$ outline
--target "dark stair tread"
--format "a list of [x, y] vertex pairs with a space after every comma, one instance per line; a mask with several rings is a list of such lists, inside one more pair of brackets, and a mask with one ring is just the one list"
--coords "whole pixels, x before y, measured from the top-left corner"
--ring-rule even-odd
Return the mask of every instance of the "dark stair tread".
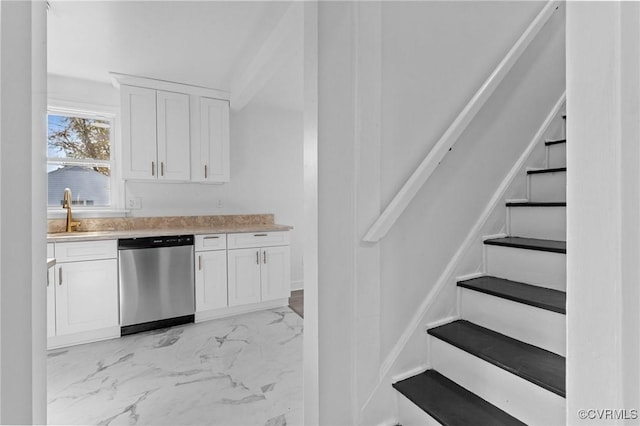
[[429, 334], [516, 375], [560, 396], [565, 397], [565, 358], [554, 353], [509, 337], [464, 320], [459, 320], [428, 330]]
[[534, 202], [526, 201], [524, 202], [507, 202], [506, 205], [508, 207], [566, 207], [566, 202]]
[[484, 244], [510, 247], [517, 248], [560, 253], [566, 254], [566, 241], [551, 240], [519, 237], [506, 237], [504, 238], [498, 238], [485, 240]]
[[420, 374], [393, 384], [393, 387], [443, 425], [452, 426], [483, 425], [516, 425], [520, 426], [525, 424], [434, 370], [428, 370]]
[[483, 293], [520, 303], [554, 312], [566, 315], [566, 293], [558, 290], [550, 289], [505, 279], [491, 276], [482, 276], [480, 277], [458, 282], [458, 286]]
[[556, 140], [549, 140], [545, 141], [545, 145], [548, 146], [559, 144], [564, 144], [566, 143], [566, 139], [558, 139]]
[[527, 173], [528, 175], [535, 174], [551, 173], [562, 172], [566, 172], [568, 168], [564, 167], [559, 167], [561, 168], [553, 168], [534, 170], [528, 170]]

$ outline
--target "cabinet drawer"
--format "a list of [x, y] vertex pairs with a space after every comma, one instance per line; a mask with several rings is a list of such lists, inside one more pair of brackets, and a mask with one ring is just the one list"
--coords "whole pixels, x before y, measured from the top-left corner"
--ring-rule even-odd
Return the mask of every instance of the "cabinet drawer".
[[195, 251], [214, 250], [223, 250], [227, 248], [227, 238], [226, 234], [210, 234], [206, 235], [195, 235]]
[[57, 263], [64, 262], [117, 258], [117, 240], [108, 240], [106, 241], [75, 242], [55, 243], [55, 252]]
[[243, 233], [228, 234], [228, 248], [231, 249], [242, 248], [261, 247], [272, 246], [289, 245], [289, 231], [278, 231], [276, 232], [265, 232]]

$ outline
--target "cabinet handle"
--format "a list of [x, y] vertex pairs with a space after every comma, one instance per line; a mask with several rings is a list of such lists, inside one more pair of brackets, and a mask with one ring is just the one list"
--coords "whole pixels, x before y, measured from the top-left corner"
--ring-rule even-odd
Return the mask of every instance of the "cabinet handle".
[[259, 251], [257, 251], [256, 254], [256, 262], [259, 266]]
[[267, 255], [266, 251], [267, 250], [263, 251], [263, 263], [266, 264], [267, 262]]
[[254, 237], [265, 237], [269, 234], [264, 234], [265, 233], [261, 234], [254, 234]]
[[62, 267], [60, 267], [59, 270], [59, 285], [62, 286], [63, 280], [63, 276]]
[[161, 176], [164, 176], [164, 162], [161, 162]]
[[206, 180], [208, 177], [208, 169], [206, 164], [204, 167], [204, 176]]
[[208, 236], [206, 237], [202, 238], [204, 239], [218, 239], [221, 237], [217, 236]]
[[152, 163], [152, 176], [155, 176], [155, 163], [154, 161], [150, 162]]
[[47, 271], [47, 275], [46, 286], [49, 287], [50, 283], [50, 279], [49, 277], [50, 275], [49, 271]]
[[199, 268], [197, 269], [202, 270], [202, 262], [201, 255], [198, 256], [199, 262]]

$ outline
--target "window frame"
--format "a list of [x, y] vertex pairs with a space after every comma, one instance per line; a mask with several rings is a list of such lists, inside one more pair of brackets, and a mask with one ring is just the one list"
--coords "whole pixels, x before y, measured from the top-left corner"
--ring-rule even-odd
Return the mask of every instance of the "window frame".
[[[68, 116], [109, 121], [111, 126], [110, 131], [110, 159], [108, 163], [110, 171], [110, 206], [73, 206], [74, 217], [82, 218], [112, 216], [124, 216], [127, 211], [123, 209], [124, 203], [124, 183], [120, 177], [117, 158], [119, 143], [119, 110], [113, 107], [58, 101], [49, 100], [47, 108], [47, 130], [49, 115]], [[77, 159], [64, 159], [64, 161], [59, 157], [49, 157], [46, 151], [45, 165], [60, 163], [87, 165], [95, 165], [108, 164], [102, 160], [92, 161]], [[48, 219], [65, 217], [66, 211], [58, 206], [51, 206], [47, 205]], [[44, 142], [48, 144], [48, 139]]]

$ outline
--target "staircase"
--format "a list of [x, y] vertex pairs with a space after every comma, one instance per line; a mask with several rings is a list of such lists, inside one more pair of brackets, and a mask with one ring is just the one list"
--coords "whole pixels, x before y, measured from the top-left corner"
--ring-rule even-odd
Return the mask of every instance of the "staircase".
[[428, 330], [431, 369], [392, 385], [399, 393], [400, 420], [403, 426], [418, 425], [565, 425], [566, 264], [566, 139], [545, 142], [546, 169], [528, 171], [528, 201], [506, 203], [508, 237], [485, 239], [485, 275], [458, 282], [460, 297], [460, 319]]

